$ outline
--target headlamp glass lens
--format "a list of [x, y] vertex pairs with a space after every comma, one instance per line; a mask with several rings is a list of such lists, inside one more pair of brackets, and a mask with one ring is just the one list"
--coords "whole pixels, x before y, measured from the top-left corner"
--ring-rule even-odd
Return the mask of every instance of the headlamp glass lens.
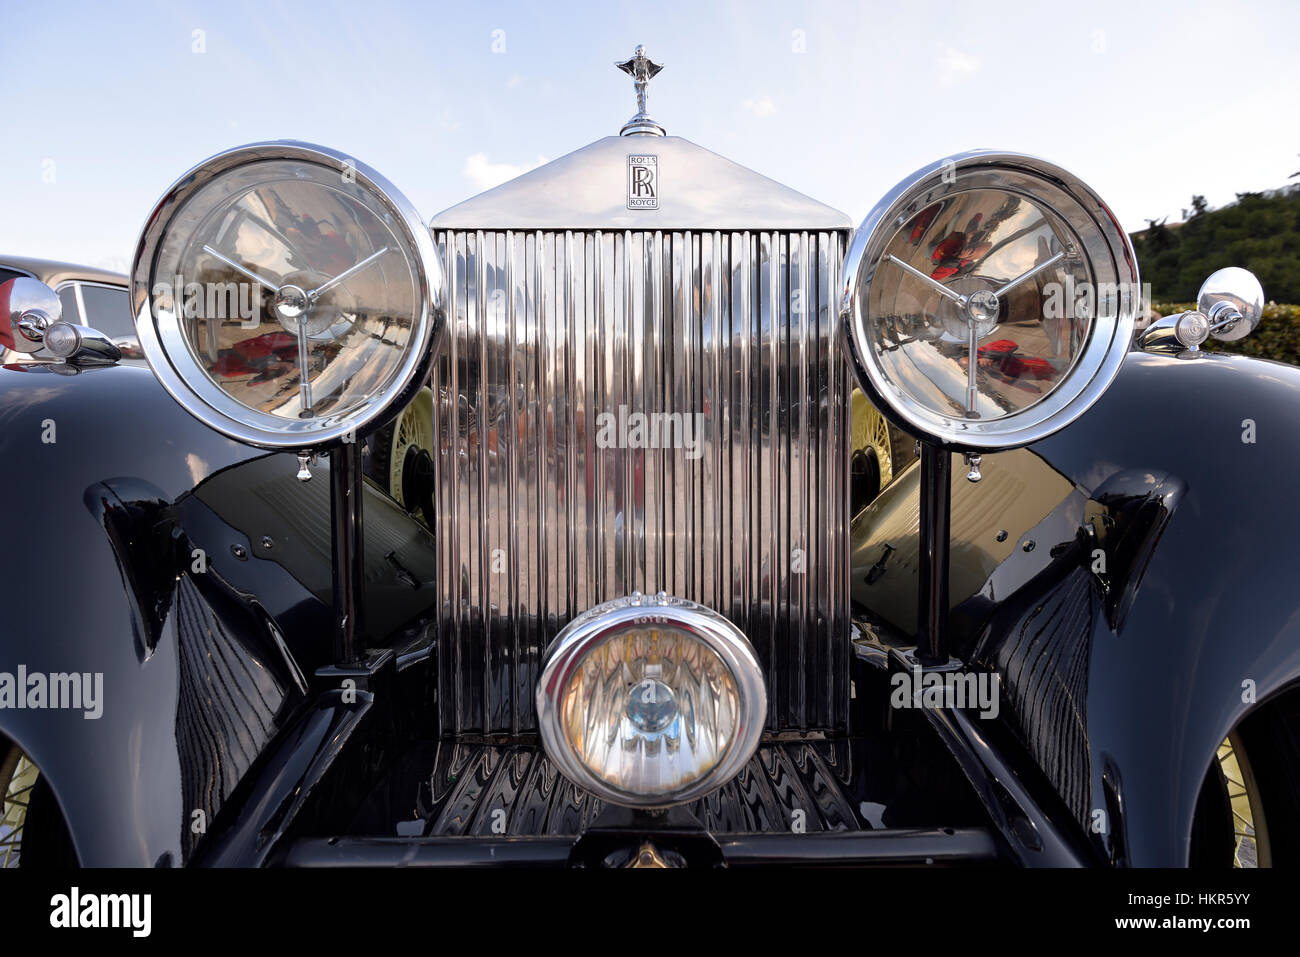
[[169, 226], [158, 253], [152, 298], [155, 315], [174, 317], [181, 342], [163, 342], [168, 349], [183, 348], [217, 389], [248, 409], [292, 420], [345, 416], [386, 388], [401, 368], [422, 312], [415, 277], [415, 254], [389, 211], [366, 189], [339, 172], [314, 163], [272, 159], [240, 167], [215, 177], [192, 195]]
[[737, 680], [721, 657], [701, 641], [670, 627], [648, 627], [618, 632], [590, 649], [573, 673], [561, 695], [561, 724], [564, 737], [575, 756], [591, 773], [618, 790], [638, 795], [672, 795], [713, 770], [724, 759], [738, 733], [742, 706]]
[[875, 319], [870, 332], [879, 361], [899, 388], [931, 412], [960, 419], [989, 420], [1019, 412], [1042, 400], [1062, 382], [1086, 344], [1097, 305], [1090, 273], [1072, 231], [1059, 216], [1030, 199], [1004, 190], [977, 189], [959, 192], [925, 207], [902, 226], [888, 243], [871, 285], [868, 313]]

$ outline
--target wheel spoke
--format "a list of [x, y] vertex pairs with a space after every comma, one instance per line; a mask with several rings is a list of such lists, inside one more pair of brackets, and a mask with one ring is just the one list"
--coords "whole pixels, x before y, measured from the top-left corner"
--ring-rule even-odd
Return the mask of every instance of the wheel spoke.
[[1233, 863], [1235, 867], [1252, 868], [1260, 866], [1262, 857], [1266, 863], [1268, 859], [1267, 827], [1262, 818], [1257, 795], [1247, 782], [1251, 780], [1251, 772], [1247, 755], [1238, 748], [1240, 741], [1230, 734], [1218, 748], [1216, 755], [1219, 773], [1229, 800], [1235, 849]]

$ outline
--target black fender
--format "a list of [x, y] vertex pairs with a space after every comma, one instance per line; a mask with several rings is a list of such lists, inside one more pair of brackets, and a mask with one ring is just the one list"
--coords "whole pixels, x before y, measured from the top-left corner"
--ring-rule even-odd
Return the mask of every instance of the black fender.
[[[1211, 353], [1192, 359], [1132, 352], [1103, 399], [1069, 428], [1026, 449], [985, 458], [985, 481], [973, 486], [954, 468], [954, 534], [950, 645], [970, 666], [998, 671], [1005, 692], [1002, 717], [1033, 756], [1101, 860], [1137, 866], [1185, 866], [1197, 796], [1219, 744], [1251, 709], [1300, 680], [1300, 513], [1289, 480], [1300, 458], [1300, 368], [1262, 360]], [[886, 551], [876, 527], [902, 528], [898, 519], [915, 490], [903, 487], [859, 515], [852, 575], [854, 601], [906, 631], [914, 624], [915, 584], [906, 547]], [[1041, 507], [1015, 510], [1009, 488], [1047, 490]]]
[[[61, 808], [79, 859], [86, 866], [162, 866], [190, 862], [236, 788], [275, 740], [313, 710], [322, 690], [311, 679], [332, 653], [331, 571], [327, 464], [310, 483], [297, 483], [294, 456], [261, 452], [226, 439], [182, 411], [146, 368], [84, 368], [36, 364], [0, 367], [0, 495], [7, 545], [0, 570], [0, 672], [103, 675], [97, 718], [84, 711], [0, 707], [0, 732], [24, 750], [45, 775]], [[367, 536], [366, 605], [374, 610], [367, 635], [376, 645], [419, 629], [405, 626], [433, 605], [434, 554], [427, 531], [384, 494], [366, 484], [364, 512], [377, 534]]]
[[1225, 736], [1255, 706], [1300, 680], [1300, 593], [1295, 584], [1300, 561], [1300, 512], [1289, 480], [1300, 457], [1300, 368], [1264, 360], [1217, 354], [1191, 359], [1134, 352], [1126, 360], [1122, 374], [1100, 402], [1069, 429], [1032, 448], [1097, 502], [1117, 486], [1149, 478], [1149, 496], [1129, 488], [1129, 504], [1138, 556], [1119, 556], [1123, 579], [1105, 583], [1119, 599], [1114, 612], [1093, 616], [1087, 671], [1085, 737], [1090, 769], [1090, 826], [1106, 810], [1107, 832], [1093, 835], [1112, 861], [1140, 866], [1186, 865], [1196, 800], [1204, 776]]
[[189, 830], [180, 784], [182, 756], [177, 734], [181, 663], [175, 641], [161, 640], [145, 655], [145, 637], [101, 517], [120, 503], [107, 501], [98, 515], [86, 506], [87, 492], [109, 480], [127, 476], [154, 489], [160, 503], [175, 501], [209, 475], [256, 453], [199, 426], [163, 391], [149, 371], [125, 367], [77, 370], [66, 366], [28, 365], [0, 367], [0, 507], [6, 531], [2, 562], [0, 670], [12, 672], [22, 665], [30, 672], [102, 674], [102, 716], [91, 720], [74, 710], [0, 709], [0, 731], [22, 748], [45, 774], [61, 807], [80, 861], [86, 866], [150, 866], [182, 862], [183, 833]]

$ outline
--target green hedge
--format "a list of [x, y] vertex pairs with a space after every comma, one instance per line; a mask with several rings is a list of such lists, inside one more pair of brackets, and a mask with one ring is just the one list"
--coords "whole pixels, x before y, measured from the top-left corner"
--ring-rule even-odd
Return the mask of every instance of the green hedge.
[[[1211, 339], [1206, 347], [1214, 350], [1247, 355], [1300, 365], [1300, 306], [1270, 302], [1265, 306], [1262, 320], [1253, 333], [1244, 339], [1233, 342], [1222, 342]], [[1162, 317], [1194, 308], [1195, 303], [1153, 303], [1152, 309]]]

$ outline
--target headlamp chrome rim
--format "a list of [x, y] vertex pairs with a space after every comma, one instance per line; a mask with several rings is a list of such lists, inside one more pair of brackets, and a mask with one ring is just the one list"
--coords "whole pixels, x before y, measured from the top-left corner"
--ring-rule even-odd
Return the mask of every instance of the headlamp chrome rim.
[[[662, 594], [655, 596], [633, 595], [612, 600], [593, 607], [572, 620], [551, 643], [537, 687], [536, 702], [540, 733], [547, 756], [571, 782], [609, 802], [634, 808], [653, 809], [688, 803], [719, 788], [739, 773], [756, 751], [764, 726], [768, 706], [762, 668], [748, 639], [730, 620], [703, 605]], [[620, 633], [649, 625], [681, 632], [702, 643], [722, 660], [736, 683], [741, 704], [736, 734], [723, 758], [712, 769], [680, 789], [666, 794], [635, 793], [617, 787], [592, 772], [567, 744], [563, 727], [562, 699], [569, 682], [590, 651]]]
[[[935, 162], [904, 179], [877, 204], [853, 235], [841, 275], [839, 306], [845, 344], [857, 381], [873, 404], [899, 428], [953, 451], [985, 452], [1019, 447], [1039, 441], [1077, 420], [1099, 399], [1116, 377], [1132, 342], [1137, 313], [1141, 306], [1138, 266], [1131, 242], [1107, 204], [1077, 176], [1036, 156], [1001, 151], [975, 150]], [[1075, 360], [1060, 384], [1040, 401], [1008, 415], [980, 422], [936, 413], [905, 393], [881, 366], [867, 335], [867, 302], [874, 273], [895, 233], [923, 208], [954, 194], [979, 189], [1000, 189], [1023, 196], [1064, 220], [1084, 245], [1090, 267], [1099, 267], [1094, 284], [1113, 283], [1121, 293], [1110, 314], [1094, 316], [1087, 346]], [[1060, 209], [1067, 199], [1074, 208]]]
[[[151, 211], [137, 243], [131, 274], [131, 302], [141, 352], [163, 388], [188, 412], [209, 427], [237, 441], [260, 448], [279, 450], [323, 450], [355, 439], [362, 431], [375, 426], [414, 400], [439, 350], [445, 333], [446, 284], [444, 271], [430, 232], [407, 197], [378, 172], [347, 154], [319, 145], [287, 140], [252, 143], [219, 153], [194, 166], [167, 189]], [[420, 313], [402, 362], [384, 387], [357, 409], [294, 421], [261, 413], [201, 385], [203, 374], [190, 355], [174, 355], [165, 347], [150, 303], [156, 260], [172, 220], [192, 197], [216, 178], [248, 165], [271, 161], [310, 163], [339, 175], [345, 173], [391, 215], [391, 223], [415, 254], [413, 268]]]

